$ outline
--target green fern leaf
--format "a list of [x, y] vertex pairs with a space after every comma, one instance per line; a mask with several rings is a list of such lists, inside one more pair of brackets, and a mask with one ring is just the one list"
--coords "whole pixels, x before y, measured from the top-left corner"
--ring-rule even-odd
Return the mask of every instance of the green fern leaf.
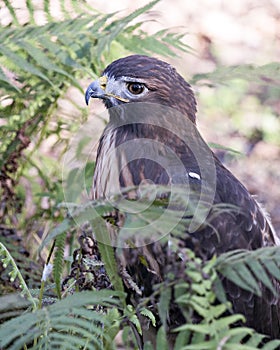
[[272, 341], [271, 341], [263, 346], [262, 349], [265, 350], [278, 350], [280, 345], [280, 341], [278, 340], [274, 340]]
[[13, 6], [10, 2], [9, 0], [3, 0], [3, 1], [5, 5], [9, 11], [15, 25], [18, 26], [19, 26], [19, 22], [17, 17], [16, 15], [16, 11], [15, 11]]
[[231, 153], [242, 155], [242, 152], [240, 152], [236, 150], [229, 147], [227, 147], [217, 143], [210, 142], [208, 143], [209, 147], [216, 149], [224, 150], [227, 151]]
[[273, 285], [270, 278], [268, 276], [263, 266], [258, 260], [253, 260], [255, 261], [250, 261], [249, 260], [248, 265], [255, 276], [255, 278], [262, 282], [270, 291], [276, 295], [277, 295], [277, 293], [274, 286]]
[[123, 284], [121, 278], [119, 277], [115, 254], [113, 247], [112, 248], [108, 230], [104, 222], [103, 218], [97, 217], [96, 219], [91, 221], [92, 226], [94, 231], [102, 261], [104, 262], [106, 271], [111, 282], [115, 290], [123, 292], [124, 290]]
[[68, 78], [73, 84], [75, 86], [81, 91], [83, 91], [81, 88], [80, 84], [78, 83], [74, 77], [69, 74], [64, 70], [60, 68], [50, 60], [46, 54], [43, 51], [36, 47], [37, 42], [33, 41], [33, 42], [25, 40], [21, 40], [19, 43], [19, 47], [23, 48], [37, 63], [40, 66], [50, 72], [55, 72], [60, 74]]
[[34, 10], [34, 6], [32, 2], [32, 0], [26, 0], [26, 3], [25, 1], [28, 10], [29, 12], [29, 23], [31, 24], [35, 24]]
[[48, 77], [33, 65], [26, 60], [24, 58], [8, 48], [8, 47], [1, 44], [0, 51], [0, 53], [8, 58], [15, 65], [19, 68], [42, 79], [49, 83], [49, 84], [53, 86], [53, 84]]
[[227, 67], [223, 66], [218, 67], [215, 71], [210, 73], [204, 74], [197, 74], [193, 76], [191, 83], [196, 83], [202, 80], [207, 81], [212, 83], [210, 84], [223, 84], [227, 81], [230, 81], [234, 79], [243, 79], [247, 81], [252, 81], [255, 83], [257, 82], [263, 84], [273, 84], [279, 86], [280, 76], [280, 64], [277, 62], [273, 62], [266, 65], [256, 67], [252, 65], [248, 64]]
[[11, 255], [6, 247], [0, 241], [0, 260], [2, 263], [5, 270], [9, 265], [13, 268], [12, 269], [10, 273], [10, 277], [14, 280], [18, 278], [20, 283], [20, 287], [22, 291], [22, 295], [26, 296], [28, 300], [32, 303], [34, 310], [36, 307], [36, 302], [32, 295], [31, 294], [21, 273], [19, 270], [15, 261]]
[[104, 28], [104, 32], [105, 34], [100, 40], [97, 46], [97, 56], [100, 57], [103, 52], [106, 48], [108, 49], [111, 43], [123, 30], [131, 21], [138, 17], [145, 12], [146, 12], [152, 8], [159, 0], [156, 0], [149, 3], [141, 8], [138, 9], [129, 15], [113, 22]]
[[[271, 275], [279, 281], [280, 281], [280, 264], [279, 262], [280, 258], [278, 255], [278, 259], [279, 259], [277, 263], [273, 260], [268, 260], [265, 262], [265, 266], [267, 270], [268, 270]], [[279, 252], [278, 250], [278, 253], [280, 256]]]
[[53, 266], [53, 274], [56, 287], [56, 291], [59, 299], [61, 299], [61, 278], [63, 270], [64, 252], [65, 248], [66, 236], [66, 232], [57, 236], [55, 242], [56, 249], [55, 254]]
[[177, 335], [175, 343], [174, 350], [182, 350], [184, 345], [189, 343], [190, 342], [191, 334], [189, 331], [182, 331]]
[[261, 284], [265, 285], [271, 292], [276, 293], [275, 287], [271, 281], [271, 276], [280, 281], [280, 260], [279, 247], [266, 247], [251, 251], [246, 251], [242, 250], [230, 252], [223, 254], [217, 258], [216, 265], [217, 270], [225, 277], [242, 288], [260, 296], [262, 291], [261, 288]]
[[[44, 0], [43, 3], [44, 9], [44, 13], [48, 22], [54, 21], [53, 20], [53, 18], [50, 11], [50, 0]], [[66, 18], [65, 14], [64, 12], [64, 17]]]
[[153, 327], [156, 327], [156, 320], [155, 316], [149, 309], [145, 308], [143, 309], [141, 309], [140, 314], [148, 318], [151, 322]]
[[[246, 342], [246, 346], [250, 346], [255, 348], [256, 350], [260, 344], [261, 345], [262, 342], [265, 337], [264, 335], [258, 334], [254, 334], [254, 336], [251, 336]], [[241, 342], [243, 338], [237, 336], [236, 338], [232, 337], [232, 341], [239, 342]]]
[[150, 341], [146, 341], [148, 342], [145, 342], [144, 346], [144, 350], [154, 350], [154, 346], [152, 345]]
[[250, 290], [255, 292], [257, 295], [261, 295], [261, 291], [260, 287], [251, 271], [250, 270], [247, 265], [240, 264], [238, 267], [238, 269], [235, 269], [235, 272], [239, 275], [240, 279], [241, 279], [246, 282]]
[[16, 92], [20, 92], [20, 89], [11, 82], [3, 71], [3, 70], [0, 65], [0, 81], [7, 84], [9, 89], [15, 90]]
[[193, 55], [194, 51], [189, 45], [185, 44], [182, 40], [184, 38], [185, 34], [179, 34], [171, 32], [170, 33], [170, 29], [164, 29], [159, 31], [153, 35], [165, 43], [167, 43], [170, 47], [174, 47], [176, 48], [180, 51], [191, 53], [192, 53]]
[[166, 328], [166, 322], [167, 320], [169, 307], [171, 299], [171, 288], [167, 287], [163, 285], [161, 291], [159, 301], [158, 310], [160, 318], [164, 328]]
[[168, 350], [169, 348], [166, 336], [166, 334], [165, 330], [163, 326], [161, 326], [158, 331], [157, 333], [156, 342], [156, 350]]
[[104, 331], [104, 327], [111, 327], [111, 321], [103, 314], [90, 309], [93, 306], [102, 306], [111, 308], [117, 306], [119, 302], [119, 297], [124, 297], [119, 293], [104, 290], [99, 292], [82, 292], [69, 296], [65, 299], [45, 308], [37, 310], [32, 313], [26, 313], [3, 324], [0, 329], [0, 348], [8, 348], [11, 350], [19, 350], [23, 348], [25, 344], [30, 344], [33, 340], [37, 338], [37, 345], [33, 349], [45, 349], [61, 348], [69, 349], [72, 345], [77, 347], [84, 346], [87, 342], [87, 349], [102, 349], [102, 337], [108, 337]]

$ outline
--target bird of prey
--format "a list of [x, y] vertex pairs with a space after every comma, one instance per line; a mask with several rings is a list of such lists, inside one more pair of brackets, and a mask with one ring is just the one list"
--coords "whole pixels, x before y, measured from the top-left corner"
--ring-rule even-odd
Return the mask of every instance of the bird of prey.
[[[196, 100], [191, 87], [171, 65], [161, 60], [143, 55], [132, 55], [112, 62], [104, 71], [101, 77], [89, 85], [85, 95], [86, 103], [92, 98], [102, 99], [109, 112], [110, 119], [99, 141], [93, 184], [93, 198], [97, 199], [119, 194], [127, 187], [144, 185], [150, 183], [167, 186], [178, 185], [190, 191], [196, 189], [200, 192], [199, 203], [202, 191], [209, 200], [209, 210], [196, 220], [186, 230], [185, 246], [192, 249], [200, 256], [207, 259], [225, 252], [236, 249], [254, 250], [261, 247], [279, 245], [279, 240], [265, 211], [231, 172], [224, 167], [200, 136], [196, 126]], [[272, 298], [260, 298], [229, 283], [224, 285], [235, 312], [245, 314], [247, 325], [273, 338], [280, 338], [280, 324], [279, 301]], [[136, 247], [142, 256], [146, 254], [145, 268], [131, 257], [126, 266], [132, 277], [146, 295], [152, 292], [151, 282], [155, 275], [161, 276], [162, 261], [165, 250], [155, 251], [151, 247]], [[211, 204], [227, 204], [231, 209], [211, 217]], [[204, 225], [204, 221], [210, 221], [209, 225]]]

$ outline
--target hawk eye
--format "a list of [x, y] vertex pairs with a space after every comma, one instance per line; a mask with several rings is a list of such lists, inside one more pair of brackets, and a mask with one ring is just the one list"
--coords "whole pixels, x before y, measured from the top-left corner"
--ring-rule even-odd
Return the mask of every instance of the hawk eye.
[[144, 84], [138, 83], [129, 83], [128, 82], [127, 87], [130, 93], [135, 94], [133, 95], [138, 95], [142, 93], [143, 92], [145, 88]]

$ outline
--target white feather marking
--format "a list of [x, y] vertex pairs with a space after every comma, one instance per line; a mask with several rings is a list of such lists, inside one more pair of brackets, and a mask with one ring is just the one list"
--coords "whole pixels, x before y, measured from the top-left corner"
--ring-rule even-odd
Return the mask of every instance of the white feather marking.
[[201, 179], [200, 175], [194, 172], [189, 172], [188, 175], [189, 177], [200, 180]]

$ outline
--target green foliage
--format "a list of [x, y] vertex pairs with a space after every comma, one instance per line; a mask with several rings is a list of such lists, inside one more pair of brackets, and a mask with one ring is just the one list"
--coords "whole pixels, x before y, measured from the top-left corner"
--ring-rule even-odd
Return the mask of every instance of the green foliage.
[[[124, 293], [103, 290], [103, 291], [77, 293], [42, 309], [34, 312], [25, 314], [5, 323], [0, 330], [0, 346], [12, 349], [21, 349], [24, 344], [34, 344], [27, 348], [37, 349], [43, 347], [50, 349], [56, 346], [69, 349], [81, 346], [87, 349], [112, 349], [114, 339], [120, 328], [123, 320], [127, 319], [135, 325], [141, 334], [141, 328], [134, 309], [128, 305], [123, 308], [121, 300], [125, 297]], [[280, 341], [272, 341], [262, 346], [263, 336], [256, 333], [251, 329], [244, 327], [233, 327], [237, 321], [244, 321], [244, 317], [240, 315], [222, 316], [228, 307], [228, 304], [217, 304], [213, 286], [217, 277], [216, 265], [220, 271], [224, 263], [225, 267], [232, 262], [232, 258], [226, 254], [222, 255], [218, 263], [215, 259], [205, 263], [200, 259], [195, 257], [191, 251], [184, 251], [188, 257], [185, 270], [186, 280], [169, 280], [170, 284], [174, 282], [176, 301], [187, 319], [187, 323], [176, 329], [177, 337], [174, 350], [186, 349], [220, 349], [253, 350], [257, 347], [261, 349], [277, 349], [280, 344]], [[164, 325], [157, 332], [157, 349], [168, 349], [168, 342], [166, 338]], [[161, 300], [158, 306], [158, 314], [165, 315], [170, 303], [170, 298], [167, 291], [167, 295], [161, 293]], [[264, 265], [269, 265], [268, 259], [270, 248], [264, 248], [257, 253]], [[191, 322], [191, 316], [195, 310], [202, 319], [198, 325]], [[154, 318], [147, 309], [142, 309], [141, 314], [152, 319]], [[151, 345], [147, 342], [144, 349], [154, 349]], [[166, 291], [166, 286], [162, 284], [158, 288]], [[276, 271], [280, 272], [279, 266]], [[251, 282], [249, 278], [248, 287]]]
[[54, 262], [53, 275], [56, 286], [56, 290], [58, 298], [61, 299], [61, 277], [63, 272], [64, 252], [65, 247], [66, 243], [66, 232], [64, 232], [56, 237], [55, 243], [56, 249], [54, 258]]
[[280, 268], [279, 253], [279, 247], [268, 247], [264, 249], [258, 249], [253, 251], [237, 250], [226, 253], [218, 257], [216, 263], [216, 268], [219, 273], [242, 288], [260, 296], [262, 292], [260, 283], [262, 283], [275, 295], [279, 294], [276, 288], [271, 281], [271, 276], [278, 280], [280, 279], [279, 268]]
[[32, 343], [32, 349], [52, 349], [56, 348], [63, 349], [76, 349], [80, 348], [87, 349], [104, 349], [103, 345], [109, 340], [109, 330], [120, 317], [117, 313], [113, 319], [106, 310], [108, 308], [116, 307], [119, 301], [120, 293], [105, 290], [100, 292], [85, 292], [77, 293], [42, 309], [31, 313], [27, 313], [19, 317], [6, 322], [0, 329], [0, 347], [13, 350], [22, 349], [25, 344], [30, 346]]
[[159, 316], [163, 325], [163, 326], [166, 330], [167, 323], [167, 320], [169, 312], [169, 307], [171, 299], [171, 296], [172, 290], [170, 286], [165, 286], [164, 283], [160, 292], [159, 304], [158, 306], [159, 312]]
[[146, 317], [150, 320], [153, 327], [156, 327], [156, 319], [154, 315], [149, 309], [145, 308], [141, 309], [141, 310], [140, 314]]
[[[215, 259], [205, 264], [190, 252], [188, 252], [189, 256], [186, 266], [186, 274], [188, 278], [187, 282], [182, 283], [175, 285], [175, 291], [176, 301], [183, 312], [185, 317], [189, 322], [185, 325], [178, 327], [176, 332], [184, 332], [189, 335], [187, 341], [184, 345], [183, 349], [198, 349], [200, 345], [200, 349], [215, 349], [219, 348], [221, 342], [225, 339], [231, 338], [231, 326], [238, 321], [245, 321], [244, 317], [240, 315], [224, 316], [225, 311], [230, 307], [227, 303], [217, 304], [216, 297], [214, 292], [213, 285], [217, 278], [217, 271], [213, 268]], [[240, 340], [244, 338], [247, 334], [251, 334], [252, 330], [247, 329], [243, 327], [234, 327], [234, 333], [242, 334], [242, 336], [238, 341], [234, 340], [233, 344], [238, 348]], [[201, 321], [198, 325], [192, 323], [193, 314], [195, 311], [201, 317]]]
[[24, 296], [31, 302], [34, 309], [36, 308], [36, 301], [31, 294], [21, 273], [19, 270], [17, 265], [15, 261], [5, 246], [0, 242], [0, 260], [3, 265], [4, 269], [8, 268], [8, 266], [12, 266], [12, 269], [9, 273], [10, 278], [13, 282], [17, 277], [19, 279], [20, 283], [19, 285], [22, 291], [22, 295]]
[[123, 286], [122, 281], [118, 273], [117, 263], [116, 262], [114, 250], [110, 243], [110, 239], [108, 230], [106, 226], [102, 217], [98, 217], [94, 220], [91, 220], [92, 226], [94, 230], [95, 237], [98, 243], [98, 248], [101, 255], [101, 259], [105, 264], [105, 268], [108, 276], [115, 290], [118, 291], [123, 292], [124, 290]]
[[243, 79], [246, 81], [256, 82], [264, 84], [271, 84], [279, 86], [280, 78], [280, 64], [277, 62], [273, 62], [259, 67], [247, 64], [235, 66], [222, 66], [217, 68], [214, 72], [202, 74], [197, 74], [193, 76], [192, 81], [194, 84], [201, 81], [207, 81], [212, 84], [219, 84], [227, 82], [231, 80], [238, 79]]
[[[266, 348], [277, 349], [280, 343], [280, 341], [272, 341], [265, 345], [261, 345], [264, 336], [256, 333], [251, 329], [244, 327], [236, 326], [236, 322], [245, 321], [243, 316], [238, 314], [225, 316], [225, 312], [229, 307], [228, 303], [221, 303], [217, 302], [216, 293], [213, 288], [218, 276], [219, 269], [216, 269], [217, 264], [221, 263], [220, 267], [227, 264], [229, 258], [228, 254], [222, 254], [219, 258], [221, 262], [217, 263], [214, 259], [206, 263], [195, 257], [192, 252], [188, 252], [190, 258], [186, 265], [186, 274], [188, 278], [187, 282], [175, 285], [176, 302], [180, 305], [180, 310], [184, 312], [184, 315], [189, 322], [175, 329], [182, 336], [177, 338], [177, 343], [174, 349], [196, 349], [205, 350], [220, 349], [252, 350], [257, 348], [268, 349]], [[193, 324], [191, 321], [194, 310], [201, 318], [200, 324]], [[268, 255], [267, 247], [259, 251], [259, 256], [264, 257]], [[252, 277], [250, 276], [247, 281], [248, 285], [251, 283]], [[266, 258], [262, 258], [263, 264]], [[234, 278], [231, 279], [237, 284]]]

